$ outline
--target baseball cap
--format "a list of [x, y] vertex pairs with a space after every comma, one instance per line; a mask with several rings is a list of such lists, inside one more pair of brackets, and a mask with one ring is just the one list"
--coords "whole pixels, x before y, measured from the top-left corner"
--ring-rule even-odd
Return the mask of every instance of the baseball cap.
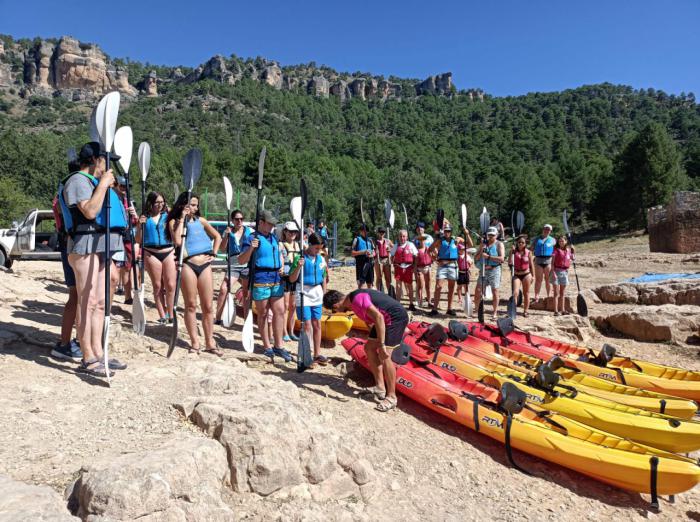
[[284, 226], [284, 230], [285, 229], [289, 231], [297, 231], [299, 230], [297, 224], [293, 221], [287, 221]]
[[548, 228], [549, 230], [553, 230], [553, 228], [551, 224], [546, 224], [542, 227], [544, 228]]
[[[99, 157], [106, 157], [106, 152], [101, 146], [98, 142], [87, 142], [81, 149], [78, 155], [79, 161], [84, 161]], [[110, 159], [115, 161], [120, 159], [120, 156], [113, 153], [110, 155]]]
[[385, 228], [381, 226], [377, 228], [377, 233], [386, 233], [386, 228]]
[[269, 210], [262, 210], [260, 216], [260, 221], [263, 221], [269, 223], [273, 225], [277, 224], [277, 220]]
[[487, 235], [498, 235], [498, 231], [496, 227], [489, 227], [487, 231]]
[[358, 228], [361, 231], [367, 231], [368, 229], [367, 225], [365, 223], [361, 223]]
[[452, 226], [448, 224], [444, 226], [443, 231], [450, 231], [451, 233], [452, 229]]

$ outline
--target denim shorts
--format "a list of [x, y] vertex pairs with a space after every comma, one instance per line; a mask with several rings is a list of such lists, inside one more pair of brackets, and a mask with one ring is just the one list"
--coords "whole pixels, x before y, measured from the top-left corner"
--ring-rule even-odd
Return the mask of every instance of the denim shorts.
[[322, 316], [322, 305], [318, 305], [314, 306], [304, 306], [303, 319], [301, 312], [301, 307], [297, 306], [296, 309], [297, 318], [302, 321], [308, 321], [313, 319], [320, 320]]
[[266, 300], [272, 298], [278, 298], [283, 297], [284, 293], [284, 286], [280, 283], [266, 286], [255, 286], [255, 284], [253, 288], [252, 297], [254, 301], [259, 301]]
[[568, 270], [557, 270], [555, 269], [550, 272], [550, 282], [555, 285], [567, 286], [569, 283], [568, 274]]
[[458, 268], [456, 263], [450, 263], [443, 266], [438, 266], [436, 274], [436, 280], [440, 280], [445, 279], [451, 281], [457, 281], [458, 277]]
[[74, 272], [68, 261], [68, 256], [66, 248], [62, 248], [60, 252], [62, 265], [64, 276], [65, 283], [67, 287], [76, 287], [76, 280]]

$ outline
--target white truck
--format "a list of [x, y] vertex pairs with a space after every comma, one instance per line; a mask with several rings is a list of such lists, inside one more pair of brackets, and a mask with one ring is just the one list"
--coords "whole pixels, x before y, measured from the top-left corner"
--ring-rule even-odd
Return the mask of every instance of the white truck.
[[34, 209], [29, 211], [22, 222], [13, 222], [11, 229], [0, 229], [0, 266], [10, 268], [15, 260], [29, 260], [33, 259], [46, 260], [60, 260], [60, 255], [58, 241], [58, 234], [55, 227], [55, 220], [52, 210], [44, 210]]

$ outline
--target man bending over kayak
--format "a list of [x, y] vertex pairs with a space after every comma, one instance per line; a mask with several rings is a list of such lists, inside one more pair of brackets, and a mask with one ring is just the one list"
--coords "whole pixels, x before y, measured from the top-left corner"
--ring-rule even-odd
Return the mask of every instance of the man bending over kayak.
[[336, 312], [352, 311], [370, 327], [369, 337], [365, 347], [370, 368], [375, 380], [375, 386], [372, 391], [379, 403], [375, 409], [384, 412], [394, 409], [397, 403], [396, 390], [396, 372], [389, 353], [400, 345], [409, 320], [407, 312], [399, 302], [383, 293], [372, 289], [358, 289], [346, 295], [334, 289], [326, 293], [323, 300], [323, 306]]

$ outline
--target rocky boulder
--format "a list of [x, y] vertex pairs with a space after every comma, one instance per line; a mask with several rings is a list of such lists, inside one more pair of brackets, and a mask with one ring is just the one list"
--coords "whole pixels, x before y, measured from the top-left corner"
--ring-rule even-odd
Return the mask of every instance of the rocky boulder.
[[6, 63], [0, 63], [0, 87], [10, 87], [14, 82], [14, 77], [13, 77], [11, 65]]
[[329, 95], [329, 82], [325, 77], [321, 76], [315, 76], [308, 82], [307, 89], [308, 93], [320, 97], [327, 98]]
[[158, 85], [157, 72], [152, 70], [147, 74], [144, 77], [139, 87], [143, 94], [149, 97], [158, 97], [157, 83]]
[[31, 485], [16, 481], [4, 475], [0, 475], [0, 520], [18, 522], [48, 521], [53, 522], [79, 522], [78, 518], [72, 516], [68, 510], [64, 499], [56, 492], [48, 487]]
[[659, 305], [668, 304], [700, 306], [700, 282], [688, 281], [665, 281], [658, 283], [624, 283], [600, 286], [594, 290], [602, 302], [614, 304], [620, 303], [646, 305]]
[[616, 312], [608, 315], [591, 316], [597, 327], [606, 330], [612, 330], [638, 341], [655, 342], [688, 342], [700, 333], [700, 308], [693, 306], [679, 306], [667, 304], [660, 306], [652, 306]]
[[[538, 301], [533, 301], [530, 305], [530, 309], [537, 310], [554, 311], [555, 302], [553, 297], [545, 297], [547, 298], [542, 298]], [[576, 299], [566, 296], [565, 295], [564, 302], [564, 310], [570, 313], [575, 313], [575, 304], [571, 301]]]
[[349, 88], [353, 98], [358, 98], [362, 100], [366, 100], [365, 90], [366, 80], [363, 78], [356, 78], [349, 84]]
[[283, 82], [283, 77], [281, 69], [278, 65], [274, 63], [266, 66], [263, 70], [260, 77], [263, 82], [273, 87], [278, 90], [282, 88]]
[[216, 441], [195, 437], [187, 437], [173, 440], [158, 450], [147, 452], [137, 452], [103, 460], [81, 470], [69, 493], [69, 506], [77, 516], [94, 521], [139, 520], [178, 521], [226, 521], [234, 519], [234, 514], [220, 497], [229, 479], [226, 451]]
[[249, 492], [264, 496], [273, 495], [309, 496], [319, 500], [340, 499], [355, 495], [359, 498], [374, 479], [374, 469], [350, 441], [346, 440], [333, 428], [330, 414], [311, 410], [302, 401], [297, 387], [290, 383], [263, 376], [236, 360], [230, 365], [212, 364], [198, 367], [194, 375], [200, 379], [198, 390], [201, 394], [175, 405], [178, 410], [227, 450], [232, 489], [237, 492]]
[[349, 87], [345, 81], [340, 80], [332, 85], [330, 88], [330, 93], [331, 95], [339, 97], [341, 102], [344, 102], [352, 97]]
[[441, 95], [450, 94], [452, 90], [452, 72], [448, 72], [434, 76], [430, 76], [425, 80], [419, 83], [415, 84], [416, 93], [419, 95], [428, 94], [437, 94]]

